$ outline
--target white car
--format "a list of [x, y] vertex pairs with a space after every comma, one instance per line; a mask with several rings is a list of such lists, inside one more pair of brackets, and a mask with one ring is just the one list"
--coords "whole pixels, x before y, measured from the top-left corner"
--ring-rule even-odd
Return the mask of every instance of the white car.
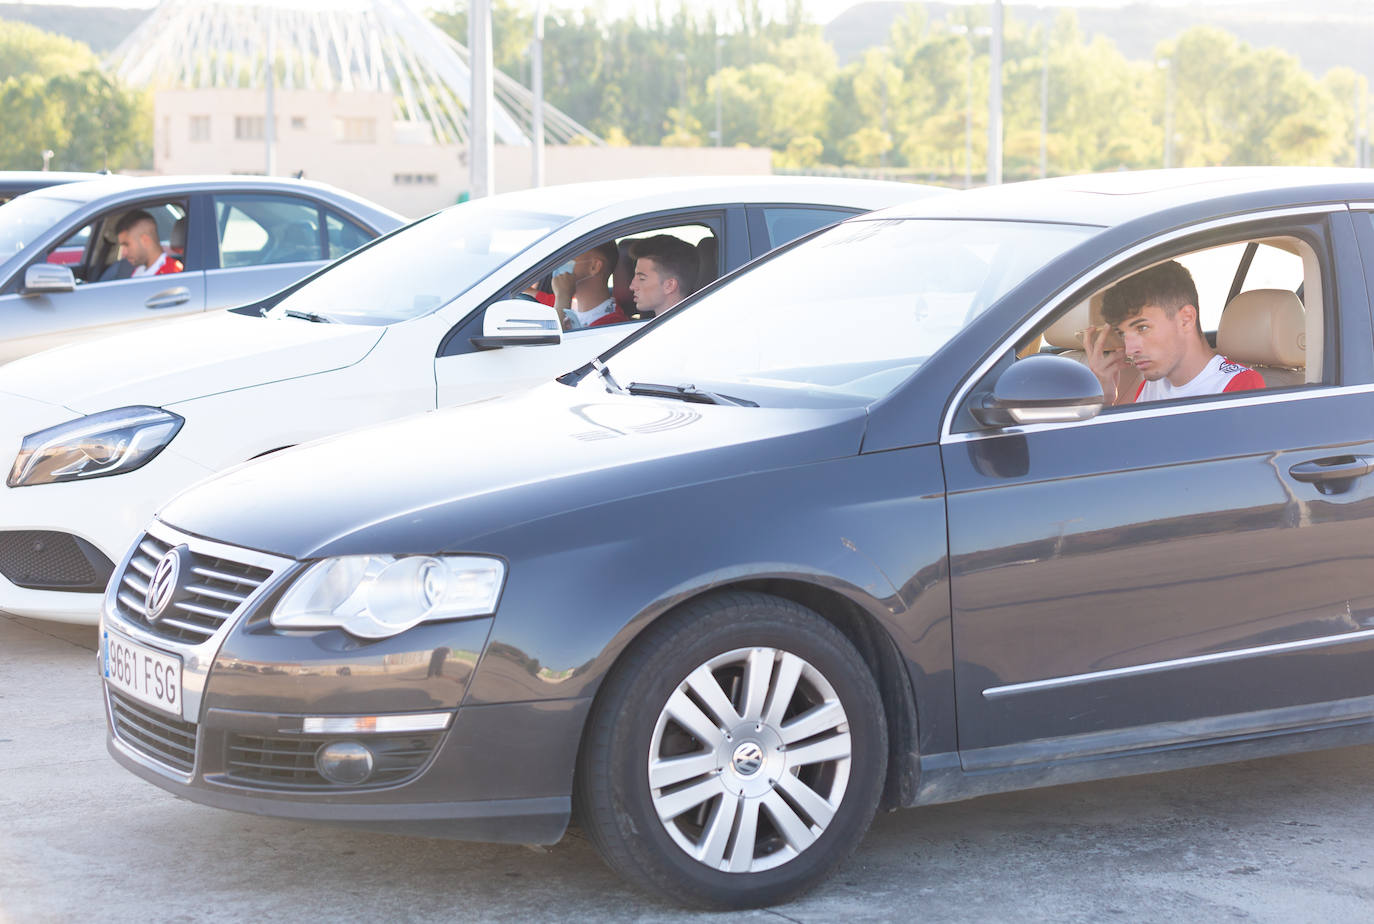
[[[855, 214], [936, 193], [938, 189], [907, 184], [808, 178], [754, 177], [617, 181], [532, 190], [478, 200], [445, 210], [372, 243], [305, 281], [252, 305], [54, 349], [0, 367], [0, 469], [9, 468], [0, 497], [0, 610], [16, 615], [95, 625], [102, 591], [117, 561], [160, 506], [191, 483], [247, 459], [355, 427], [524, 388], [580, 366], [643, 325], [638, 320], [563, 332], [555, 309], [523, 295], [560, 266], [592, 248], [614, 240], [623, 254], [633, 239], [667, 232], [693, 245], [701, 261], [698, 287], [789, 240]], [[633, 312], [623, 260], [613, 282], [620, 307]], [[483, 433], [472, 433], [472, 452], [482, 452]]]

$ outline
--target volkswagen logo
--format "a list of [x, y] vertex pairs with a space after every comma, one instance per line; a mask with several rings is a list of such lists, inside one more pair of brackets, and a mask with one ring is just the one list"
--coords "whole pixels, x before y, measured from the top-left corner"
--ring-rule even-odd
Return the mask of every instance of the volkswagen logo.
[[757, 743], [751, 741], [741, 744], [735, 751], [732, 758], [732, 764], [735, 771], [740, 777], [749, 777], [759, 772], [764, 762], [764, 755], [762, 749]]
[[179, 583], [182, 553], [186, 551], [186, 546], [179, 546], [168, 551], [159, 561], [149, 582], [145, 595], [145, 612], [147, 620], [151, 623], [157, 623], [174, 597]]

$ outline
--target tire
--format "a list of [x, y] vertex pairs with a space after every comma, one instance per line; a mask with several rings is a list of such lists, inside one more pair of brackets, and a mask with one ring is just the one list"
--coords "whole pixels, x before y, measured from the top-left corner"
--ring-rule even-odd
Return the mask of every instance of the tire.
[[[871, 671], [844, 635], [814, 612], [793, 602], [763, 594], [739, 592], [709, 596], [693, 602], [647, 629], [615, 666], [598, 696], [579, 756], [576, 797], [582, 828], [610, 867], [633, 884], [692, 906], [720, 909], [753, 908], [782, 902], [816, 885], [852, 852], [873, 819], [885, 778], [888, 744], [883, 706]], [[792, 694], [783, 706], [778, 691], [791, 688]]]

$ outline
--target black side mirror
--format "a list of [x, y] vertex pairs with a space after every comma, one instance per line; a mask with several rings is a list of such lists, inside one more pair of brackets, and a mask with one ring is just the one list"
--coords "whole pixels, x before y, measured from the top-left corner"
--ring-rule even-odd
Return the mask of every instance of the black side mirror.
[[1088, 367], [1072, 359], [1051, 354], [1037, 354], [1014, 362], [998, 379], [991, 393], [975, 397], [969, 412], [982, 424], [992, 427], [1001, 427], [1086, 420], [1096, 416], [1105, 404], [1101, 384]]

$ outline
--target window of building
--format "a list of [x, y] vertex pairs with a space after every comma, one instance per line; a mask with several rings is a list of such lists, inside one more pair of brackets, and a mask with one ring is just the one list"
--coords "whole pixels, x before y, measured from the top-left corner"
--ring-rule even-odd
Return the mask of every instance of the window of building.
[[430, 186], [437, 185], [438, 179], [437, 174], [429, 173], [397, 173], [393, 175], [393, 181], [394, 185], [423, 185]]
[[368, 117], [335, 117], [335, 136], [338, 141], [349, 143], [376, 143], [376, 120]]
[[189, 127], [190, 126], [189, 136], [191, 142], [210, 142], [210, 115], [194, 115], [190, 117]]
[[291, 116], [291, 128], [294, 130], [306, 130], [306, 117], [302, 116]]
[[235, 140], [241, 140], [256, 141], [263, 140], [265, 135], [265, 118], [261, 116], [235, 116]]

